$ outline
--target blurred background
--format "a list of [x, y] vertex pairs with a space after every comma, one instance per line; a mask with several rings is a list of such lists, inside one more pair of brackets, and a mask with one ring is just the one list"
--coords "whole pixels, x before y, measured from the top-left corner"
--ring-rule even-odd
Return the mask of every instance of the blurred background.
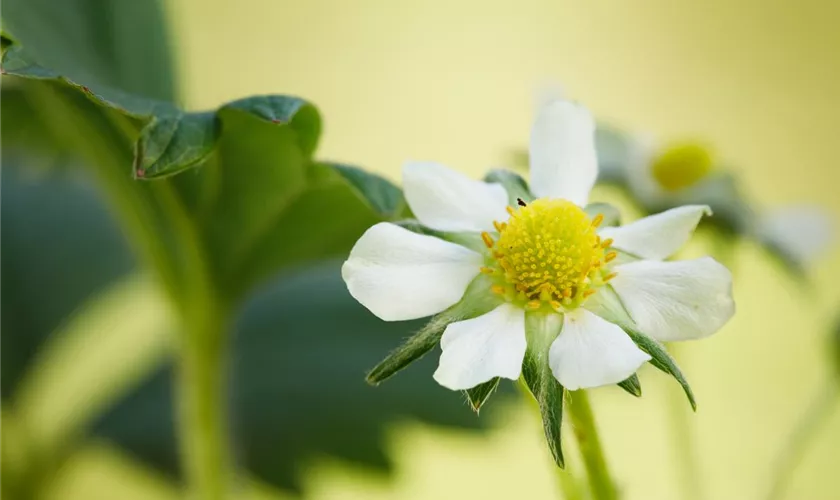
[[[710, 143], [740, 180], [746, 197], [759, 208], [802, 202], [821, 207], [834, 221], [840, 220], [838, 153], [840, 2], [774, 2], [713, 0], [705, 2], [442, 1], [409, 2], [375, 1], [171, 0], [163, 2], [181, 104], [190, 110], [210, 109], [243, 96], [272, 93], [301, 95], [319, 107], [325, 125], [317, 156], [362, 166], [398, 183], [401, 163], [408, 159], [433, 159], [480, 178], [489, 167], [508, 166], [511, 151], [527, 146], [534, 99], [541, 89], [559, 82], [567, 95], [586, 104], [601, 122], [668, 140], [694, 138]], [[42, 471], [40, 499], [178, 498], [177, 466], [173, 462], [172, 409], [167, 386], [173, 322], [167, 303], [131, 250], [97, 184], [81, 168], [43, 169], [35, 156], [11, 154], [4, 148], [2, 199], [3, 481]], [[377, 389], [364, 386], [363, 374], [413, 328], [386, 326], [345, 300], [334, 262], [315, 269], [304, 280], [289, 272], [248, 301], [237, 322], [233, 356], [235, 415], [239, 458], [248, 468], [245, 498], [382, 499], [557, 497], [556, 479], [537, 415], [510, 389], [474, 416], [460, 395], [436, 386], [430, 376], [435, 360], [415, 366]], [[679, 359], [698, 399], [698, 412], [690, 417], [705, 499], [761, 498], [772, 478], [774, 461], [806, 408], [836, 372], [827, 347], [840, 302], [840, 254], [832, 249], [811, 262], [804, 278], [790, 275], [753, 241], [743, 241], [725, 256], [735, 275], [736, 316], [720, 333], [704, 341], [680, 346]], [[593, 398], [609, 461], [626, 499], [682, 499], [668, 400], [684, 397], [674, 381], [648, 366], [639, 372], [645, 395], [637, 400], [612, 387], [594, 391]], [[840, 411], [834, 411], [794, 474], [787, 498], [836, 499], [839, 486]], [[316, 284], [327, 307], [345, 307], [367, 343], [361, 348], [327, 317], [309, 325], [300, 311], [308, 306], [297, 280]], [[640, 215], [621, 190], [605, 185], [595, 198], [625, 207], [628, 220]], [[715, 251], [714, 239], [702, 233], [687, 254]], [[51, 442], [74, 442], [54, 456]], [[3, 120], [3, 128], [24, 128], [25, 122]], [[307, 368], [310, 387], [295, 377]], [[294, 365], [303, 356], [314, 364]]]

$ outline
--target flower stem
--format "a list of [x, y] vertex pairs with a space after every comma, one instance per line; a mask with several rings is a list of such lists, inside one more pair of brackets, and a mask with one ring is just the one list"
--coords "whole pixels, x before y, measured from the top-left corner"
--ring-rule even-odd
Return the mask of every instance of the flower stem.
[[569, 471], [555, 467], [559, 486], [564, 500], [584, 500], [586, 497], [582, 490], [581, 486], [578, 482], [576, 477], [572, 475]]
[[182, 459], [191, 498], [205, 500], [221, 500], [229, 496], [232, 485], [232, 478], [225, 399], [227, 374], [225, 359], [226, 338], [223, 321], [218, 321], [210, 317], [187, 325], [188, 334], [184, 336], [180, 355], [179, 392], [177, 396], [180, 406], [180, 434]]
[[769, 476], [774, 479], [767, 495], [767, 500], [777, 500], [782, 498], [797, 466], [801, 461], [821, 426], [832, 413], [838, 400], [840, 393], [838, 385], [833, 376], [812, 401], [810, 406], [806, 411], [792, 433], [788, 442], [783, 449], [776, 462], [773, 473]]
[[567, 408], [572, 421], [574, 433], [578, 441], [579, 448], [587, 470], [588, 479], [594, 500], [614, 500], [619, 498], [605, 459], [587, 393], [583, 389], [571, 393], [572, 399]]
[[[696, 449], [696, 442], [692, 425], [690, 420], [691, 414], [684, 398], [677, 387], [670, 387], [667, 399], [668, 411], [668, 418], [671, 434], [672, 447], [680, 486], [682, 490], [681, 498], [688, 500], [701, 500], [703, 496], [703, 485], [701, 479], [701, 472]], [[677, 345], [671, 344], [668, 347], [674, 359], [679, 359], [679, 351]]]

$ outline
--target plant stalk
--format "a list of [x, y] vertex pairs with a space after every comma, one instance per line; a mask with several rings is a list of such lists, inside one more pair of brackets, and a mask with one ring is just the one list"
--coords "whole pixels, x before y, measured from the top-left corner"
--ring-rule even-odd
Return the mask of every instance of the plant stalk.
[[[666, 403], [668, 407], [668, 418], [671, 434], [672, 447], [675, 465], [677, 469], [678, 480], [683, 498], [687, 500], [702, 500], [704, 496], [702, 477], [696, 446], [696, 441], [694, 433], [694, 428], [690, 419], [692, 414], [682, 395], [676, 387], [669, 387], [669, 392]], [[679, 350], [676, 344], [670, 344], [668, 348], [675, 359], [679, 359]]]
[[586, 469], [593, 500], [615, 500], [619, 497], [607, 465], [598, 433], [588, 395], [583, 389], [571, 393], [571, 402], [566, 405], [567, 411], [571, 418], [573, 428]]
[[228, 497], [231, 491], [233, 479], [226, 407], [227, 379], [225, 322], [214, 320], [214, 314], [207, 314], [203, 321], [192, 321], [187, 328], [180, 351], [177, 400], [180, 405], [179, 417], [182, 460], [189, 490], [189, 498], [197, 500], [222, 500]]
[[840, 388], [833, 375], [828, 382], [815, 397], [790, 436], [789, 440], [778, 457], [771, 476], [772, 482], [766, 500], [780, 500], [784, 495], [796, 469], [822, 425], [832, 413], [838, 401], [840, 394]]

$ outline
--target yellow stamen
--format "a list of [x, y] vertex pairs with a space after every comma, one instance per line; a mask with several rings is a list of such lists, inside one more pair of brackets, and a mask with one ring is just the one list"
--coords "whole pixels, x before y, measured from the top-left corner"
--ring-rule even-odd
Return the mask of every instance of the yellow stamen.
[[612, 238], [608, 238], [602, 242], [600, 246], [605, 249], [611, 246], [614, 241]]
[[511, 217], [505, 222], [493, 222], [498, 234], [484, 231], [481, 235], [495, 262], [489, 262], [480, 271], [493, 277], [493, 292], [504, 296], [509, 301], [528, 310], [552, 307], [559, 311], [577, 307], [594, 292], [593, 288], [604, 284], [600, 277], [608, 271], [602, 270], [606, 261], [602, 240], [597, 233], [597, 227], [605, 220], [601, 213], [591, 219], [580, 207], [569, 201], [560, 199], [539, 199], [514, 207], [506, 207]]
[[616, 251], [611, 251], [605, 255], [604, 261], [608, 263], [615, 259], [618, 255]]
[[582, 294], [584, 298], [586, 298], [596, 293], [596, 290], [594, 289], [587, 289]]
[[606, 283], [612, 279], [617, 276], [617, 273], [613, 272], [609, 274], [602, 278], [602, 281]]
[[482, 232], [481, 235], [485, 245], [489, 248], [493, 248], [494, 244], [494, 240], [491, 238], [490, 234], [486, 232]]

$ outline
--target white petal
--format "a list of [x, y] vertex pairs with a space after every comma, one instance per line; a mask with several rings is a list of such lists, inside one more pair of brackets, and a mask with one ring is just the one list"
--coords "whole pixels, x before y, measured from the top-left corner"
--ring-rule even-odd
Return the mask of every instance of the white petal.
[[497, 377], [501, 377], [515, 380], [519, 377], [526, 348], [525, 325], [525, 315], [522, 309], [506, 303], [483, 315], [475, 318], [450, 324], [445, 330], [441, 340], [442, 353], [438, 368], [434, 374], [434, 379], [444, 387], [454, 390], [465, 390]]
[[594, 138], [595, 124], [590, 112], [583, 107], [568, 101], [556, 100], [546, 105], [537, 116], [531, 134], [530, 150], [531, 188], [538, 197], [564, 198], [584, 207], [597, 176], [598, 170]]
[[367, 230], [354, 246], [347, 260], [342, 267], [342, 275], [352, 296], [377, 316], [386, 321], [408, 320], [431, 315], [442, 311], [460, 300], [470, 282], [479, 272], [483, 259], [480, 254], [455, 244], [430, 236], [417, 234], [390, 223], [379, 223]]
[[611, 283], [631, 317], [644, 333], [660, 341], [675, 341], [701, 338], [715, 333], [734, 315], [735, 307], [732, 292], [732, 276], [728, 269], [710, 257], [673, 262], [640, 261], [614, 267], [617, 274]]
[[610, 238], [614, 240], [612, 246], [644, 259], [662, 260], [672, 255], [684, 245], [690, 238], [703, 215], [711, 215], [711, 209], [704, 205], [687, 205], [668, 210], [636, 221], [625, 226], [604, 228], [599, 233], [602, 239]]
[[506, 211], [508, 200], [507, 191], [499, 184], [474, 180], [458, 172], [436, 163], [428, 162], [407, 162], [403, 169], [403, 186], [406, 199], [417, 219], [426, 226], [441, 231], [494, 231], [493, 220], [504, 221], [509, 217]]
[[640, 350], [621, 328], [584, 309], [578, 309], [565, 314], [563, 329], [558, 337], [552, 344], [549, 351], [549, 361], [552, 371], [559, 382], [567, 389], [574, 390], [618, 383], [626, 379], [636, 372], [642, 364], [651, 359], [649, 355]]
[[760, 239], [776, 246], [785, 254], [802, 264], [806, 265], [815, 258], [829, 246], [834, 238], [833, 222], [825, 210], [811, 206], [791, 206], [776, 209], [765, 214], [760, 219], [758, 225], [758, 235]]

